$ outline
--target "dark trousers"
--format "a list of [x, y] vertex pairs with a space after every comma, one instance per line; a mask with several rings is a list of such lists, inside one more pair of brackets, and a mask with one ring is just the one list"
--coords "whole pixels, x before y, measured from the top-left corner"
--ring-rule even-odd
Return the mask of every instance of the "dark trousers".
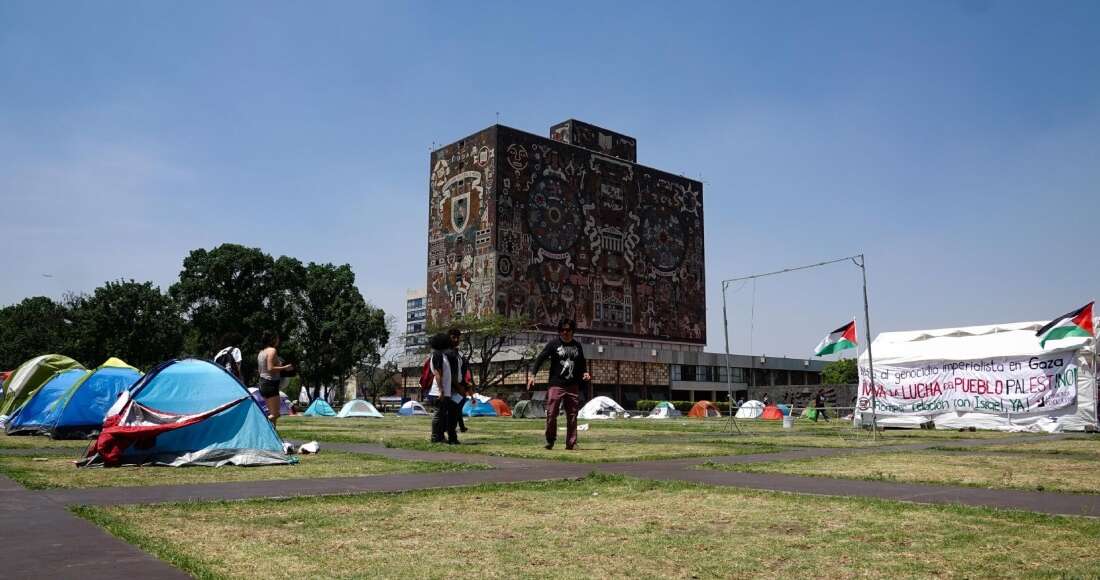
[[433, 417], [431, 427], [431, 442], [443, 442], [446, 434], [446, 441], [457, 441], [457, 434], [456, 430], [458, 421], [456, 415], [461, 413], [461, 410], [455, 402], [448, 397], [441, 397], [436, 400], [436, 411]]
[[463, 432], [467, 431], [464, 423], [462, 410], [468, 398], [464, 397], [458, 404], [459, 408], [459, 411], [455, 420], [459, 429], [460, 428]]
[[563, 404], [565, 409], [567, 428], [566, 443], [567, 449], [572, 449], [577, 443], [577, 417], [579, 409], [579, 391], [577, 386], [562, 387], [558, 386], [550, 386], [548, 393], [545, 437], [548, 444], [552, 444], [556, 441], [557, 433], [557, 418]]

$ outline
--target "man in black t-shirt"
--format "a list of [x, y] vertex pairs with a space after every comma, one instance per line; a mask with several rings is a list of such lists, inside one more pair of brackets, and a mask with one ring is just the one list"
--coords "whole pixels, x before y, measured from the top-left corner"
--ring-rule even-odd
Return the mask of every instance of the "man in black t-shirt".
[[582, 346], [572, 338], [577, 323], [570, 319], [563, 319], [558, 326], [559, 338], [549, 341], [530, 368], [530, 377], [528, 381], [528, 390], [532, 389], [535, 382], [534, 378], [545, 361], [550, 359], [550, 368], [545, 437], [547, 442], [545, 448], [552, 449], [555, 443], [557, 434], [557, 418], [561, 407], [564, 403], [567, 425], [566, 449], [573, 450], [577, 440], [577, 416], [579, 409], [579, 390], [584, 381], [591, 381], [591, 376], [587, 369]]

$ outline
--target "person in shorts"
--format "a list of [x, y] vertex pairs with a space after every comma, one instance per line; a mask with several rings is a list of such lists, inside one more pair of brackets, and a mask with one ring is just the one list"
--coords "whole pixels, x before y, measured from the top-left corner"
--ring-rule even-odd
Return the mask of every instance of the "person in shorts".
[[277, 349], [280, 343], [280, 338], [277, 333], [265, 331], [262, 338], [262, 342], [265, 346], [258, 354], [257, 358], [260, 380], [259, 392], [266, 401], [268, 409], [268, 418], [275, 426], [280, 415], [280, 395], [281, 373], [293, 371], [294, 366], [290, 364], [284, 364], [278, 355]]

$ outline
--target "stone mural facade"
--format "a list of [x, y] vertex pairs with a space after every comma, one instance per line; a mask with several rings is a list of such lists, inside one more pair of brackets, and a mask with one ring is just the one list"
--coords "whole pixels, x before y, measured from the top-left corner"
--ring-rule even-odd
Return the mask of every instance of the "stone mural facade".
[[[571, 120], [554, 128], [558, 141], [497, 125], [432, 154], [428, 289], [429, 317], [437, 322], [457, 314], [494, 312], [530, 317], [544, 330], [553, 330], [562, 315], [576, 319], [581, 333], [704, 344], [706, 335], [702, 183], [643, 166], [616, 156], [633, 158], [636, 145], [631, 138]], [[581, 135], [588, 148], [565, 142]]]

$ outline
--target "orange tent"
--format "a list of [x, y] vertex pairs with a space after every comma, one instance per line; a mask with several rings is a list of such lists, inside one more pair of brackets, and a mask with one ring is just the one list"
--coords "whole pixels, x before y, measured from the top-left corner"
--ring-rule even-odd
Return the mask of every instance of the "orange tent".
[[783, 420], [784, 415], [781, 409], [774, 404], [769, 404], [764, 409], [759, 419], [768, 420]]
[[701, 418], [712, 417], [721, 417], [721, 414], [718, 408], [713, 403], [703, 400], [697, 402], [691, 409], [688, 414], [688, 417], [697, 417]]
[[502, 400], [497, 398], [493, 398], [488, 402], [492, 405], [498, 416], [505, 417], [509, 417], [513, 415], [510, 408], [506, 402]]

